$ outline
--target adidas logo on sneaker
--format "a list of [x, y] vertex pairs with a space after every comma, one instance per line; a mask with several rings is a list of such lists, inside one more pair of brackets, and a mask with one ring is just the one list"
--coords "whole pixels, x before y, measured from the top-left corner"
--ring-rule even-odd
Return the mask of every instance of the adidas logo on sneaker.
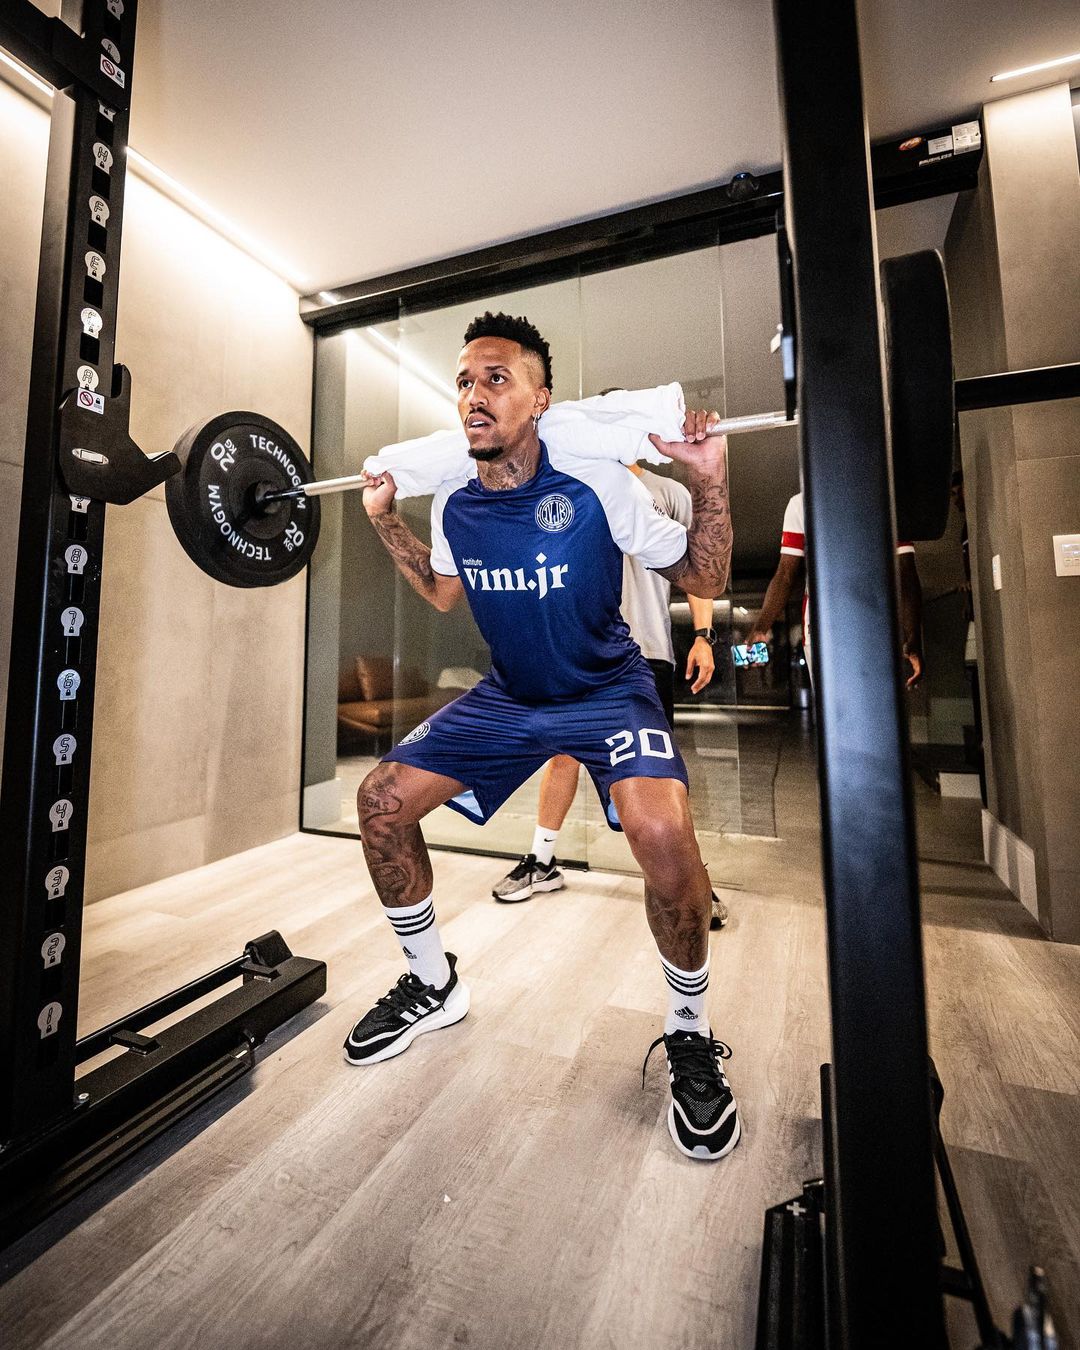
[[688, 1007], [684, 1007], [676, 1010], [674, 1015], [685, 1020], [697, 1020], [697, 1015]]

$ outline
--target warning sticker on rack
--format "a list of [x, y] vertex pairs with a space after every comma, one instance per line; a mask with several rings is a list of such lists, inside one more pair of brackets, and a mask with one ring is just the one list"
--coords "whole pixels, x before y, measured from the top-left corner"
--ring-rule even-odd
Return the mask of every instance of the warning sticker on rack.
[[106, 56], [102, 55], [100, 59], [100, 68], [103, 74], [104, 74], [121, 88], [125, 88], [125, 73]]
[[929, 140], [927, 144], [927, 152], [932, 156], [951, 152], [953, 149], [953, 139], [952, 135], [948, 135]]
[[80, 407], [94, 413], [103, 414], [105, 405], [104, 397], [88, 388], [80, 388], [77, 395], [77, 402]]
[[958, 154], [976, 150], [981, 147], [982, 141], [980, 124], [977, 120], [952, 126], [953, 151]]

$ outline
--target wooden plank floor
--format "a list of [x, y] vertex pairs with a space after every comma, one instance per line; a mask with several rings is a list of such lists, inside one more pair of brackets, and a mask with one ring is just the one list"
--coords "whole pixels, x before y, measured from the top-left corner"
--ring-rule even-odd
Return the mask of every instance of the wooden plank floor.
[[[136, 1350], [238, 1347], [508, 1350], [512, 1347], [747, 1350], [752, 1345], [763, 1212], [819, 1168], [817, 1074], [829, 1047], [813, 771], [796, 741], [787, 745], [776, 790], [780, 840], [747, 844], [747, 890], [727, 893], [732, 922], [714, 938], [710, 1009], [716, 1031], [736, 1049], [728, 1070], [745, 1118], [745, 1140], [727, 1161], [705, 1166], [678, 1155], [665, 1132], [666, 1078], [658, 1051], [641, 1090], [641, 1062], [667, 1002], [634, 880], [575, 872], [568, 890], [509, 908], [489, 900], [499, 863], [461, 855], [435, 854], [437, 915], [473, 993], [472, 1013], [460, 1026], [422, 1038], [401, 1058], [364, 1070], [344, 1065], [339, 1047], [351, 1023], [399, 974], [402, 958], [369, 886], [356, 842], [301, 835], [96, 905], [88, 913], [81, 1027], [86, 1030], [234, 955], [247, 937], [278, 926], [297, 953], [328, 960], [328, 996], [264, 1046], [255, 1071], [3, 1256], [0, 1320], [4, 1350], [43, 1346]], [[945, 1129], [1000, 1323], [1005, 1322], [1031, 1259], [1042, 1260], [1058, 1293], [1062, 1345], [1076, 1344], [1080, 1254], [1080, 949], [1052, 945], [984, 867], [972, 861], [978, 812], [921, 793], [924, 876], [933, 1050], [947, 1087]], [[958, 1346], [976, 1343], [969, 1313], [953, 1311]]]

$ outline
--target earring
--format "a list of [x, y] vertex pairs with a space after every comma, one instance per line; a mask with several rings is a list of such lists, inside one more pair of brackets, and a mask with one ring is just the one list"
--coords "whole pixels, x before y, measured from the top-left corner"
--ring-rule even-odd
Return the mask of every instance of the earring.
[[532, 418], [534, 429], [535, 431], [538, 427], [540, 418], [540, 414], [534, 414]]

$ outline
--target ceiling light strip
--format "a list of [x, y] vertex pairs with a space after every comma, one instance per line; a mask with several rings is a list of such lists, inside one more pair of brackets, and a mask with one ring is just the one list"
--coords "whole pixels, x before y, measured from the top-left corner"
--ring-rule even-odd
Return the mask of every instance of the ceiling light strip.
[[[127, 152], [128, 164], [136, 174], [183, 207], [220, 235], [272, 272], [301, 295], [310, 289], [310, 279], [298, 275], [290, 265], [253, 237], [135, 149], [129, 145]], [[54, 92], [53, 87], [16, 59], [0, 49], [0, 65], [6, 69], [0, 72], [8, 80], [7, 70], [16, 75], [39, 94], [50, 100]], [[12, 87], [27, 92], [12, 82]]]
[[1052, 60], [997, 74], [991, 76], [991, 82], [998, 82], [1058, 67], [1080, 62], [1080, 51], [1069, 55]]

